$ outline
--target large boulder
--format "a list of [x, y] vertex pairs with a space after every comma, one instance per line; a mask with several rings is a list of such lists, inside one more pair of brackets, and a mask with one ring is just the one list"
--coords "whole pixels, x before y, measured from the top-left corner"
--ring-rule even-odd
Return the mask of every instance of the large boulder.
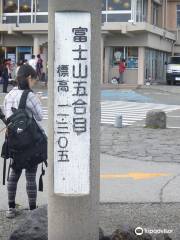
[[33, 211], [25, 218], [23, 223], [19, 226], [15, 230], [11, 235], [9, 239], [10, 240], [48, 240], [47, 227], [47, 208], [48, 207], [44, 206]]
[[160, 110], [152, 110], [148, 112], [146, 116], [146, 127], [151, 128], [155, 128], [153, 129], [157, 128], [164, 129], [166, 128], [166, 113], [164, 111]]

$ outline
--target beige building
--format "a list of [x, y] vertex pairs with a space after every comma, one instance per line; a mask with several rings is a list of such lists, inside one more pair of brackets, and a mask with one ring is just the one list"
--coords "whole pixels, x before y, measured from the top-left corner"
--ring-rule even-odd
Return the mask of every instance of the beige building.
[[173, 32], [176, 36], [176, 41], [174, 47], [173, 53], [176, 55], [180, 55], [180, 0], [168, 0], [168, 5], [167, 20], [167, 26], [166, 26], [168, 30]]
[[47, 54], [48, 48], [47, 50], [48, 36], [47, 34], [48, 30], [48, 0], [0, 0], [0, 58], [1, 62], [4, 58], [11, 58], [14, 63], [16, 63], [21, 60], [31, 58], [31, 54], [41, 54], [44, 61], [44, 70], [46, 73]]
[[104, 46], [104, 50], [102, 49], [104, 62], [103, 67], [103, 82], [106, 83], [111, 82], [112, 77], [117, 77], [119, 73], [118, 67], [119, 59], [122, 58], [126, 59], [127, 68], [124, 75], [125, 83], [139, 84], [143, 84], [147, 81], [158, 83], [162, 83], [166, 81], [166, 65], [164, 64], [167, 60], [168, 56], [172, 54], [176, 40], [176, 36], [175, 32], [171, 32], [172, 29], [167, 29], [168, 19], [168, 11], [169, 3], [165, 0], [142, 0], [126, 1], [120, 0], [114, 1], [108, 0], [104, 0], [102, 35], [102, 41]]
[[[102, 83], [111, 83], [112, 77], [118, 77], [119, 73], [118, 69], [118, 65], [120, 58], [126, 59], [127, 68], [124, 77], [125, 83], [130, 84], [143, 84], [147, 81], [164, 83], [166, 79], [166, 67], [164, 63], [167, 61], [168, 56], [174, 53], [176, 54], [180, 53], [180, 44], [178, 27], [180, 24], [180, 1], [168, 0], [102, 0]], [[44, 60], [45, 64], [47, 61], [47, 40], [48, 23], [48, 0], [0, 0], [0, 59], [9, 58], [16, 62], [22, 59], [29, 59], [32, 53], [36, 55], [40, 53]], [[44, 68], [46, 72], [46, 64]]]

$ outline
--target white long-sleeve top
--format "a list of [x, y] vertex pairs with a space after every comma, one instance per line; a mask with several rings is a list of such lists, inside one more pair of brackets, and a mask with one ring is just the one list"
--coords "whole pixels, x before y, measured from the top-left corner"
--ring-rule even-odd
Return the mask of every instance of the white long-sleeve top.
[[[4, 100], [4, 112], [6, 119], [10, 117], [13, 113], [12, 112], [12, 108], [18, 109], [23, 90], [18, 89], [18, 87], [14, 87], [6, 96]], [[43, 117], [43, 112], [42, 105], [39, 98], [32, 92], [31, 91], [28, 95], [26, 103], [26, 109], [31, 112], [36, 121], [42, 121]]]

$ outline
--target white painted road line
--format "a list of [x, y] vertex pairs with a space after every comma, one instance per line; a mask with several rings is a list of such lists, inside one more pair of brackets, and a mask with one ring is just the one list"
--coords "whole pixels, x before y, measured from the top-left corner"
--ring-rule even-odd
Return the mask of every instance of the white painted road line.
[[[137, 122], [140, 121], [144, 120], [148, 111], [157, 109], [165, 111], [167, 113], [169, 113], [175, 110], [180, 110], [180, 105], [168, 105], [164, 104], [146, 103], [129, 102], [121, 101], [103, 101], [101, 104], [101, 122], [102, 124], [106, 124], [113, 125], [115, 121], [115, 119], [117, 115], [122, 115], [123, 117], [123, 125], [126, 126], [132, 125]], [[46, 120], [48, 119], [48, 113], [47, 108], [43, 108], [43, 113], [45, 121]], [[168, 114], [168, 117], [177, 117], [175, 116], [169, 116]], [[143, 124], [142, 122], [141, 127]]]

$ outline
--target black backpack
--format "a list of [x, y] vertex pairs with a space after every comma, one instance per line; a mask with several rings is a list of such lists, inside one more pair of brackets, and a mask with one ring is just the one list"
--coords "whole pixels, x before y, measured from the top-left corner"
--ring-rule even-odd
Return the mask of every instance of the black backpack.
[[[12, 109], [13, 113], [7, 120], [7, 133], [6, 140], [3, 147], [1, 156], [7, 159], [12, 158], [13, 160], [11, 167], [16, 171], [20, 171], [23, 169], [30, 169], [39, 164], [44, 162], [47, 167], [47, 138], [44, 132], [42, 131], [32, 115], [26, 110], [26, 101], [30, 90], [24, 90], [24, 91], [21, 97], [20, 102], [18, 109]], [[43, 187], [42, 184], [42, 176], [44, 176], [45, 172], [43, 168], [43, 163], [42, 166], [42, 173], [40, 179], [40, 192]]]
[[25, 90], [22, 95], [18, 109], [11, 108], [13, 113], [7, 120], [8, 138], [8, 143], [9, 151], [13, 153], [20, 152], [25, 150], [33, 145], [36, 140], [37, 142], [40, 137], [39, 134], [39, 131], [37, 131], [37, 125], [34, 119], [32, 114], [28, 113], [26, 109], [26, 102], [28, 95], [30, 91], [29, 90]]

